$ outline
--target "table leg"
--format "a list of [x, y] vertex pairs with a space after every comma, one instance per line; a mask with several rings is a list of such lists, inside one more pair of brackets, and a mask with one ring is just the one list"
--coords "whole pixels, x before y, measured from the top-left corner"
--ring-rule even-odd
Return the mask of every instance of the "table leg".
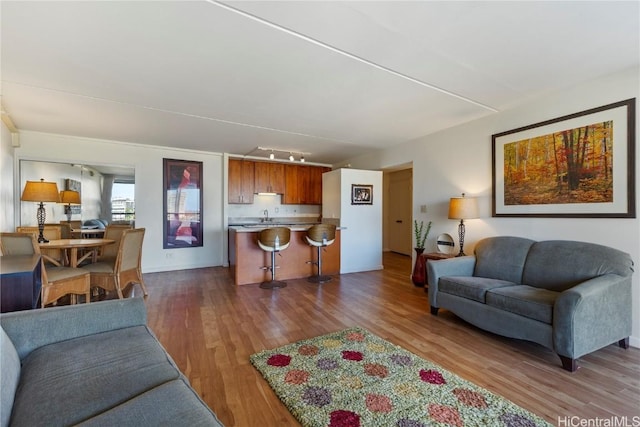
[[70, 267], [75, 268], [77, 268], [77, 263], [78, 261], [77, 256], [78, 252], [78, 248], [74, 247], [73, 247], [71, 248], [70, 249]]

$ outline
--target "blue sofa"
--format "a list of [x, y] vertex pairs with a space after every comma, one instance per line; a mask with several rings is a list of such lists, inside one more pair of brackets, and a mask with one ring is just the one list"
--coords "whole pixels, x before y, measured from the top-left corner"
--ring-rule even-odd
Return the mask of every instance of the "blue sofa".
[[216, 416], [199, 397], [146, 325], [146, 310], [142, 298], [134, 298], [78, 305], [0, 314], [1, 386], [1, 426], [61, 426], [72, 425], [95, 426], [223, 426]]
[[576, 241], [534, 241], [526, 238], [504, 236], [484, 239], [477, 244], [474, 255], [438, 261], [428, 261], [427, 268], [431, 313], [436, 316], [440, 308], [448, 309], [466, 321], [488, 331], [501, 335], [535, 342], [553, 350], [559, 355], [564, 368], [572, 372], [577, 369], [576, 359], [615, 342], [628, 349], [632, 318], [631, 280], [633, 262], [628, 254], [606, 246]]

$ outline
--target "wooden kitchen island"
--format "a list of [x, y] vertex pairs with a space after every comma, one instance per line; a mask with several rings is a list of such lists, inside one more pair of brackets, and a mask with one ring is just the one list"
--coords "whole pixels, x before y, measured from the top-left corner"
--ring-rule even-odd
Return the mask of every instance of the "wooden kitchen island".
[[[234, 276], [236, 285], [243, 285], [260, 283], [271, 278], [271, 272], [260, 268], [271, 265], [271, 254], [261, 250], [257, 243], [259, 232], [264, 228], [240, 226], [229, 226], [229, 257], [230, 271]], [[290, 226], [291, 232], [290, 246], [276, 255], [276, 276], [277, 280], [297, 279], [311, 276], [317, 272], [317, 266], [306, 262], [317, 259], [317, 248], [310, 246], [305, 239], [306, 231], [310, 226]], [[340, 274], [340, 230], [337, 229], [335, 243], [323, 249], [322, 258], [323, 274], [329, 275]]]

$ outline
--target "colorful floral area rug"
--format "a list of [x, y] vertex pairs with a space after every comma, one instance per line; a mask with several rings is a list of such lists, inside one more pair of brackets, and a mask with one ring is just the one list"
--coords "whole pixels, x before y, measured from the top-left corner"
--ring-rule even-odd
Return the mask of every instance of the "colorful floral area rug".
[[552, 425], [509, 401], [467, 381], [361, 328], [356, 327], [250, 355], [251, 362], [262, 374], [281, 400], [304, 427], [361, 427], [482, 426], [530, 427]]

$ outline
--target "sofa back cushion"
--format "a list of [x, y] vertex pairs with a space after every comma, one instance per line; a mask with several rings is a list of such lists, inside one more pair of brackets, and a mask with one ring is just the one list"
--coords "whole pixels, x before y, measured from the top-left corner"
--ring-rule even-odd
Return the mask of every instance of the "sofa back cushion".
[[525, 264], [523, 276], [523, 284], [554, 291], [561, 292], [589, 279], [607, 274], [614, 274], [625, 276], [632, 274], [632, 267], [633, 263], [629, 254], [606, 246], [586, 242], [568, 241], [542, 241], [534, 244], [531, 248]]
[[19, 382], [21, 365], [16, 349], [4, 330], [0, 326], [0, 376], [1, 380], [0, 413], [0, 425], [4, 427], [8, 426], [12, 410], [16, 390]]
[[479, 241], [475, 248], [476, 263], [473, 276], [490, 278], [508, 281], [518, 284], [522, 284], [522, 277], [523, 269], [529, 248], [536, 242], [525, 238], [507, 236], [487, 238]]

